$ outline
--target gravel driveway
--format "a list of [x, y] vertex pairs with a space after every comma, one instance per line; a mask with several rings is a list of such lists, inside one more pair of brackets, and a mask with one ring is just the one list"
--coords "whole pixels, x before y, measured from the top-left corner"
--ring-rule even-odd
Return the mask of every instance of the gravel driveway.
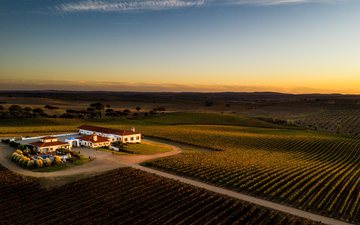
[[171, 147], [173, 151], [152, 155], [122, 155], [112, 154], [108, 152], [100, 151], [88, 148], [74, 148], [73, 151], [80, 151], [80, 154], [88, 158], [89, 157], [93, 160], [83, 165], [71, 167], [66, 169], [52, 172], [34, 172], [20, 167], [9, 160], [9, 156], [13, 153], [15, 149], [5, 144], [0, 143], [0, 164], [12, 171], [20, 175], [36, 178], [39, 178], [42, 184], [49, 187], [62, 185], [66, 183], [75, 181], [87, 177], [96, 175], [111, 170], [122, 167], [128, 167], [148, 160], [175, 155], [181, 153], [181, 149], [175, 146], [158, 142], [157, 141], [143, 140], [145, 142], [167, 145]]

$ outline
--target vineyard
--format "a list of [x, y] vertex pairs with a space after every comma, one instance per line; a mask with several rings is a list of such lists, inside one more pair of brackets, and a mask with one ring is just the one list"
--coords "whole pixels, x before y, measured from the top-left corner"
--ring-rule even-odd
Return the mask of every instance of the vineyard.
[[[245, 117], [229, 116], [218, 114], [187, 114], [162, 115], [158, 117], [140, 120], [93, 120], [91, 124], [115, 128], [126, 128], [134, 126], [146, 136], [156, 137], [207, 148], [212, 151], [189, 150], [180, 155], [151, 162], [146, 165], [220, 186], [233, 190], [293, 206], [305, 210], [355, 223], [360, 223], [360, 140], [356, 138], [351, 139], [341, 135], [325, 134], [313, 131], [279, 129], [274, 125]], [[2, 121], [1, 130], [2, 134], [10, 133], [75, 131], [77, 126], [85, 122], [80, 120], [45, 119], [39, 120], [20, 120], [14, 126], [12, 121]], [[53, 190], [51, 193], [61, 196], [62, 192], [73, 201], [77, 201], [77, 197], [66, 192], [71, 186], [61, 190]], [[358, 120], [354, 119], [342, 120], [342, 130], [350, 126], [357, 127]], [[34, 187], [30, 187], [31, 193], [43, 203], [43, 198]], [[47, 198], [54, 202], [60, 201], [64, 204], [63, 200], [54, 197], [49, 192], [45, 191]], [[325, 115], [323, 120], [319, 118], [310, 123], [320, 123], [327, 120]], [[83, 194], [77, 190], [76, 194], [83, 198], [92, 193]], [[76, 188], [86, 189], [86, 185], [80, 182]], [[19, 194], [25, 199], [33, 201], [34, 198]], [[354, 112], [346, 115], [346, 119], [351, 114], [357, 117]], [[56, 220], [44, 215], [49, 221]], [[98, 204], [107, 204], [100, 199]], [[73, 206], [68, 206], [71, 210], [76, 211]], [[123, 214], [125, 209], [117, 209]], [[328, 127], [334, 127], [335, 123]], [[123, 185], [113, 181], [117, 185]], [[34, 219], [31, 215], [27, 217]]]
[[264, 121], [240, 115], [236, 115], [215, 113], [192, 113], [188, 112], [186, 113], [170, 113], [144, 119], [143, 122], [149, 124], [153, 124], [158, 125], [156, 124], [169, 125], [177, 125], [181, 124], [186, 125], [186, 124], [221, 125], [244, 126], [250, 127], [254, 127], [275, 128], [280, 126], [270, 123]]
[[44, 133], [44, 134], [60, 132], [72, 132], [77, 131], [77, 127], [84, 124], [84, 123], [94, 125], [121, 129], [122, 128], [128, 128], [134, 126], [138, 128], [147, 127], [168, 125], [185, 124], [233, 125], [239, 126], [262, 127], [275, 128], [279, 126], [269, 123], [248, 117], [237, 115], [228, 115], [217, 113], [168, 113], [170, 114], [158, 115], [153, 117], [134, 119], [129, 120], [124, 118], [106, 118], [89, 120], [73, 119], [49, 118], [16, 119], [0, 120], [0, 134], [5, 136], [10, 135], [17, 136], [25, 134], [31, 135]]
[[312, 129], [326, 131], [334, 133], [338, 132], [341, 133], [346, 134], [360, 138], [360, 106], [356, 105], [357, 106], [350, 106], [347, 108], [337, 108], [335, 107], [324, 110], [320, 113], [313, 114], [301, 119], [297, 121], [297, 125], [298, 124], [302, 126], [306, 126]]
[[157, 127], [151, 131], [153, 135], [180, 142], [209, 148], [217, 151], [185, 151], [184, 154], [147, 163], [145, 165], [210, 183], [230, 189], [289, 205], [309, 211], [351, 222], [360, 223], [360, 141], [339, 136], [322, 134], [306, 131], [267, 129], [244, 127], [218, 126], [192, 126]]
[[233, 199], [167, 179], [133, 169], [125, 168], [112, 171], [105, 174], [90, 178], [52, 190], [46, 190], [40, 187], [37, 183], [25, 180], [0, 166], [0, 191], [1, 195], [0, 208], [1, 212], [0, 217], [1, 224], [190, 224], [240, 224], [299, 225], [318, 224], [308, 220], [302, 219]]

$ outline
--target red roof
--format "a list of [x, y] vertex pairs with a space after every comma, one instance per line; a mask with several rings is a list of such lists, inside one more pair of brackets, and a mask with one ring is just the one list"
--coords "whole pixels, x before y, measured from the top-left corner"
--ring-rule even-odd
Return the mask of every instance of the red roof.
[[35, 142], [29, 144], [37, 147], [46, 147], [55, 146], [64, 145], [68, 145], [68, 143], [64, 142], [57, 141], [53, 142], [44, 142], [39, 141]]
[[90, 125], [83, 125], [77, 128], [79, 129], [91, 131], [102, 133], [110, 134], [114, 134], [122, 136], [134, 135], [135, 134], [141, 134], [138, 132], [134, 132], [127, 130], [120, 130], [108, 128], [99, 127]]
[[94, 143], [110, 142], [109, 141], [109, 139], [105, 137], [99, 136], [97, 136], [97, 140], [95, 142], [94, 137], [97, 135], [87, 135], [83, 136], [79, 138], [78, 139], [91, 142]]

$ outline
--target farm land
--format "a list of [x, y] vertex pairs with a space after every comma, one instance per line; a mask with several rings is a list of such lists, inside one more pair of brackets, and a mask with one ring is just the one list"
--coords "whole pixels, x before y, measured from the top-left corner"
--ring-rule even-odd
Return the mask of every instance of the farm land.
[[[360, 138], [358, 134], [360, 119], [358, 97], [333, 95], [321, 96], [294, 96], [269, 94], [255, 95], [246, 94], [235, 97], [231, 94], [215, 95], [209, 100], [200, 95], [181, 96], [172, 101], [168, 101], [169, 96], [152, 94], [126, 95], [133, 102], [127, 103], [119, 97], [119, 101], [115, 101], [117, 95], [106, 93], [111, 96], [104, 102], [117, 109], [131, 108], [140, 105], [142, 112], [160, 106], [166, 108], [166, 112], [144, 117], [140, 112], [137, 116], [123, 117], [106, 117], [90, 119], [39, 118], [21, 119], [8, 119], [0, 120], [0, 135], [6, 137], [69, 132], [76, 131], [76, 127], [85, 123], [121, 129], [135, 126], [146, 137], [160, 138], [179, 145], [186, 145], [182, 154], [143, 163], [143, 165], [198, 180], [228, 189], [280, 203], [304, 210], [356, 224], [360, 223]], [[311, 224], [311, 221], [297, 220], [286, 216], [279, 223], [277, 219], [268, 221], [262, 218], [279, 218], [279, 216], [264, 216], [271, 211], [264, 209], [243, 209], [237, 204], [233, 205], [227, 201], [217, 200], [215, 195], [209, 194], [211, 201], [203, 198], [201, 193], [197, 202], [204, 204], [199, 208], [207, 208], [209, 203], [218, 202], [217, 206], [205, 215], [202, 210], [194, 210], [189, 218], [194, 218], [197, 211], [204, 218], [218, 211], [225, 211], [213, 220], [214, 225], [221, 221], [227, 224], [229, 218], [236, 220], [241, 219], [220, 207], [234, 207], [241, 217], [245, 217], [249, 224]], [[38, 101], [44, 104], [59, 106], [59, 114], [71, 107], [83, 108], [92, 103], [81, 94], [81, 99], [59, 98], [51, 102], [51, 93]], [[88, 185], [102, 185], [107, 175], [95, 177], [100, 180], [93, 183], [90, 178], [67, 186], [76, 189], [88, 181]], [[2, 101], [6, 102], [6, 106], [17, 103], [22, 106], [27, 98], [23, 96], [6, 97]], [[110, 173], [119, 173], [121, 177], [132, 182], [135, 178], [124, 175], [125, 168]], [[169, 192], [178, 195], [182, 193], [169, 184]], [[144, 178], [145, 173], [132, 171], [125, 172]], [[172, 212], [164, 212], [164, 215], [173, 215], [179, 208]], [[168, 217], [164, 217], [163, 223], [170, 222]], [[155, 206], [149, 208], [156, 211], [160, 209]], [[98, 199], [91, 204], [100, 204]], [[212, 101], [212, 105], [202, 103]], [[123, 185], [113, 181], [114, 185]], [[154, 199], [161, 198], [153, 194]], [[121, 212], [126, 208], [117, 208]], [[141, 214], [147, 222], [145, 214]]]
[[[197, 224], [230, 224], [235, 222], [243, 224], [259, 224], [280, 225], [284, 224], [297, 225], [305, 225], [320, 224], [278, 212], [220, 195], [144, 172], [128, 168], [119, 169], [58, 188], [50, 190], [44, 189], [35, 182], [23, 179], [0, 166], [0, 190], [3, 197], [0, 203], [0, 221], [5, 224], [131, 224], [186, 224], [190, 223]], [[37, 210], [41, 207], [48, 208], [47, 210]]]

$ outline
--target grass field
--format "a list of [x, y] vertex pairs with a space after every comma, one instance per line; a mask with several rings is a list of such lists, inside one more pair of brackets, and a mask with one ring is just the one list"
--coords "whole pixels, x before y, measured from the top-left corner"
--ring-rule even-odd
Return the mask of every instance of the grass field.
[[25, 180], [0, 166], [0, 191], [1, 195], [0, 208], [0, 220], [2, 224], [130, 224], [229, 224], [238, 223], [242, 224], [285, 225], [301, 225], [320, 224], [288, 215], [223, 196], [174, 181], [129, 168], [118, 169], [105, 174], [90, 178], [55, 189], [47, 190], [40, 187], [37, 183]]

